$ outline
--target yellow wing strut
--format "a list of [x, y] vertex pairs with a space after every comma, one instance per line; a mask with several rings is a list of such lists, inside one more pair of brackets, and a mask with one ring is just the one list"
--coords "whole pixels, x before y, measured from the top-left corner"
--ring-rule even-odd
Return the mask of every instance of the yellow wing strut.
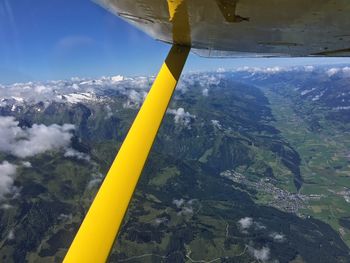
[[174, 45], [171, 49], [161, 69], [119, 151], [83, 222], [68, 251], [64, 260], [65, 263], [87, 263], [92, 262], [97, 263], [106, 261], [111, 250], [123, 219], [145, 163], [175, 88], [187, 58], [190, 49], [186, 47], [182, 47]]

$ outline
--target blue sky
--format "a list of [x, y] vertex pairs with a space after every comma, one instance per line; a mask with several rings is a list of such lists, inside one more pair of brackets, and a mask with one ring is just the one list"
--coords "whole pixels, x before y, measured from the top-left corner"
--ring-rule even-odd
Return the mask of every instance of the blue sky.
[[[0, 5], [0, 83], [5, 83], [43, 80], [64, 79], [76, 76], [83, 77], [99, 77], [105, 75], [143, 75], [156, 74], [162, 63], [169, 49], [168, 45], [152, 39], [120, 19], [109, 13], [89, 0], [1, 0]], [[190, 55], [185, 71], [188, 72], [195, 71], [214, 70], [220, 67], [233, 68], [240, 66], [281, 66], [302, 64], [335, 63], [349, 63], [350, 59], [313, 59], [309, 58], [301, 59], [209, 59], [201, 58], [195, 55]]]

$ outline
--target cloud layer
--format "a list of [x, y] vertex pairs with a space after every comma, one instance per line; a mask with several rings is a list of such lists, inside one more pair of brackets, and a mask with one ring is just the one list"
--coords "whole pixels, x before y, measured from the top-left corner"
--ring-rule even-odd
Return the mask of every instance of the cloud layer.
[[[146, 96], [150, 87], [154, 80], [154, 76], [126, 77], [118, 75], [109, 77], [103, 77], [95, 79], [83, 78], [73, 78], [69, 80], [64, 80], [40, 82], [17, 83], [9, 85], [0, 85], [0, 106], [13, 106], [13, 111], [15, 111], [17, 106], [25, 104], [32, 104], [40, 102], [44, 102], [45, 108], [51, 101], [74, 104], [81, 103], [104, 103], [110, 99], [109, 94], [119, 94], [124, 96], [125, 101], [122, 105], [126, 108], [131, 108], [135, 109], [139, 108]], [[221, 68], [214, 72], [205, 72], [186, 74], [182, 76], [180, 81], [176, 90], [182, 93], [188, 91], [190, 87], [199, 87], [203, 96], [210, 96], [211, 90], [215, 87], [219, 86], [226, 77], [233, 73], [244, 79], [262, 79], [280, 74], [291, 73], [306, 72], [310, 74], [319, 74], [329, 79], [336, 77], [350, 77], [350, 67], [346, 66], [313, 66], [280, 67], [252, 67], [246, 66], [239, 68], [228, 70]]]
[[46, 106], [53, 101], [57, 102], [74, 104], [88, 102], [104, 102], [109, 99], [108, 93], [106, 96], [106, 91], [123, 95], [127, 98], [127, 102], [125, 103], [125, 107], [138, 108], [143, 101], [155, 77], [138, 77], [128, 78], [118, 75], [117, 76], [107, 77], [102, 77], [98, 79], [73, 78], [70, 80], [64, 80], [41, 82], [37, 82], [17, 83], [9, 85], [0, 85], [0, 106], [13, 105], [17, 106], [25, 104], [34, 104], [40, 102], [44, 102]]

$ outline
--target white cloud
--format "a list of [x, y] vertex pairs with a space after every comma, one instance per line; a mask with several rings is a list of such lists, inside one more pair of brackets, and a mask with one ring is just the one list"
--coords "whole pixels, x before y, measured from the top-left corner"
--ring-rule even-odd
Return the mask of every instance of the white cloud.
[[86, 154], [75, 150], [76, 149], [71, 148], [67, 148], [65, 153], [64, 155], [65, 157], [69, 157], [76, 158], [82, 160], [90, 161], [90, 156]]
[[61, 213], [58, 217], [58, 219], [64, 221], [68, 221], [72, 220], [73, 216], [72, 214], [67, 214]]
[[238, 68], [234, 71], [240, 72], [257, 73], [274, 74], [282, 72], [284, 72], [292, 70], [293, 69], [276, 66], [274, 67], [251, 67], [245, 66], [243, 67]]
[[217, 73], [222, 73], [226, 72], [225, 68], [221, 67], [220, 66], [217, 70]]
[[180, 200], [175, 199], [171, 202], [176, 205], [177, 208], [183, 207], [182, 206], [185, 202], [185, 200], [181, 198], [182, 199], [178, 199]]
[[350, 76], [350, 67], [344, 67], [342, 70], [343, 74], [347, 76]]
[[304, 70], [307, 72], [312, 72], [316, 69], [315, 68], [314, 66], [307, 65], [309, 66], [304, 66]]
[[256, 249], [250, 246], [248, 246], [248, 249], [252, 256], [258, 260], [261, 261], [265, 262], [269, 260], [270, 256], [270, 249], [267, 247], [263, 247], [260, 249]]
[[167, 112], [170, 114], [176, 115], [174, 117], [175, 124], [180, 124], [188, 128], [190, 128], [190, 126], [191, 120], [195, 119], [196, 116], [195, 115], [191, 115], [189, 112], [185, 112], [184, 108], [180, 108], [176, 109], [169, 109]]
[[339, 106], [332, 109], [339, 110], [349, 110], [350, 108], [350, 106]]
[[74, 128], [74, 125], [69, 124], [65, 124], [62, 126], [55, 124], [49, 126], [41, 125], [34, 124], [32, 127], [24, 131], [24, 136], [27, 138], [16, 141], [15, 146], [12, 153], [19, 157], [23, 158], [35, 155], [49, 150], [67, 147], [70, 143], [72, 136], [71, 132]]
[[154, 221], [155, 224], [158, 225], [163, 224], [161, 223], [165, 223], [169, 220], [165, 217], [161, 217], [163, 218], [156, 218]]
[[303, 90], [301, 93], [302, 96], [306, 95], [316, 90], [318, 88], [310, 88], [312, 89]]
[[238, 222], [239, 225], [242, 230], [246, 230], [250, 228], [251, 227], [253, 223], [253, 219], [249, 217], [244, 217], [246, 218], [241, 218]]
[[266, 225], [265, 227], [262, 223], [258, 222], [254, 222], [255, 228], [257, 230], [259, 230], [266, 229]]
[[214, 72], [210, 73], [197, 73], [187, 74], [182, 76], [177, 88], [177, 91], [184, 93], [189, 89], [187, 88], [195, 85], [198, 86], [202, 88], [202, 93], [205, 97], [207, 94], [206, 95], [207, 91], [205, 90], [210, 88], [210, 87], [219, 85], [223, 76], [223, 74], [222, 74]]
[[30, 128], [22, 128], [18, 126], [19, 123], [12, 117], [0, 117], [0, 151], [9, 153], [21, 158], [24, 158], [36, 155], [51, 150], [63, 148], [67, 148], [70, 144], [72, 136], [73, 136], [71, 132], [76, 128], [71, 124], [65, 124], [61, 126], [56, 124], [48, 126], [41, 124], [35, 124]]
[[112, 117], [113, 116], [113, 112], [111, 107], [108, 105], [106, 105], [105, 108], [106, 113], [107, 113], [105, 117], [105, 119], [108, 119]]
[[128, 98], [127, 102], [123, 104], [124, 108], [139, 108], [143, 102], [147, 95], [148, 94], [144, 91], [137, 91], [132, 89], [126, 91], [125, 94]]
[[92, 178], [89, 182], [87, 186], [87, 189], [91, 189], [95, 187], [96, 186], [97, 186], [101, 183], [103, 179], [103, 175], [100, 173], [95, 173], [92, 176]]
[[206, 88], [202, 90], [202, 95], [204, 96], [208, 96], [209, 90], [210, 89]]
[[7, 238], [8, 240], [12, 240], [16, 238], [15, 237], [14, 229], [10, 229], [9, 234], [8, 232]]
[[32, 167], [31, 163], [27, 161], [24, 161], [23, 160], [22, 165], [27, 168], [31, 168]]
[[337, 68], [331, 68], [326, 71], [326, 75], [327, 73], [328, 77], [331, 77], [337, 75], [341, 75], [346, 77], [350, 77], [350, 67], [345, 67], [339, 68], [339, 67]]
[[193, 206], [195, 204], [196, 200], [194, 199], [188, 200], [190, 201], [185, 201], [185, 200], [181, 198], [182, 199], [174, 199], [172, 203], [179, 209], [181, 209], [182, 210], [178, 212], [178, 215], [183, 215], [185, 216], [192, 215], [194, 211]]
[[182, 210], [177, 214], [180, 215], [192, 215], [193, 213], [193, 208], [191, 207], [186, 207], [188, 206], [182, 208]]
[[222, 129], [222, 126], [218, 120], [211, 120], [212, 125], [216, 128], [221, 129]]
[[207, 88], [211, 86], [215, 86], [219, 85], [222, 78], [222, 74], [215, 74], [212, 73], [208, 74], [202, 73], [200, 74], [194, 75], [194, 79], [196, 83], [197, 81], [201, 87]]
[[82, 78], [78, 77], [72, 77], [71, 80], [73, 82], [78, 82], [84, 80]]
[[115, 83], [119, 82], [124, 80], [124, 77], [120, 75], [116, 75], [118, 76], [112, 76], [111, 79], [112, 82]]
[[274, 239], [274, 241], [279, 242], [283, 242], [285, 241], [285, 237], [284, 235], [279, 233], [274, 232], [270, 234], [270, 237]]
[[312, 101], [318, 101], [325, 93], [325, 91], [320, 91], [322, 92], [316, 95], [316, 96], [312, 98]]
[[72, 86], [73, 89], [75, 90], [79, 90], [80, 88], [78, 84], [77, 83], [73, 83]]
[[7, 210], [12, 208], [14, 206], [12, 206], [8, 204], [2, 204], [0, 207], [0, 209]]
[[46, 87], [42, 85], [37, 85], [39, 86], [34, 86], [34, 90], [35, 92], [40, 94], [43, 93], [47, 93], [52, 91], [53, 90], [49, 87]]
[[16, 191], [16, 189], [13, 184], [14, 184], [14, 177], [16, 173], [17, 166], [10, 163], [6, 161], [5, 161], [0, 164], [0, 200], [4, 198], [5, 195], [10, 194]]
[[326, 72], [329, 77], [331, 77], [338, 73], [340, 70], [339, 68], [332, 68], [328, 70], [326, 71], [328, 72]]
[[262, 223], [252, 220], [254, 219], [250, 217], [244, 217], [237, 221], [240, 231], [245, 234], [248, 234], [248, 230], [252, 228], [257, 231], [264, 229], [266, 229], [266, 225], [265, 227]]

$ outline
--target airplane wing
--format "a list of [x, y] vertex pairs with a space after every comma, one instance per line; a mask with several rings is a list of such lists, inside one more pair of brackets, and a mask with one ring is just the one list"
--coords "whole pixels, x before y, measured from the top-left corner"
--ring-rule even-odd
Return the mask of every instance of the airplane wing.
[[[346, 0], [314, 0], [310, 1], [300, 0], [185, 0], [181, 1], [173, 0], [139, 0], [135, 1], [125, 0], [95, 0], [101, 5], [114, 14], [119, 16], [140, 29], [155, 39], [169, 43], [191, 46], [195, 53], [205, 56], [236, 56], [241, 57], [282, 56], [350, 56], [350, 2]], [[176, 26], [169, 18], [169, 6], [177, 4], [177, 20], [188, 20], [188, 29], [183, 26], [178, 29], [180, 36], [174, 36], [174, 30]]]

